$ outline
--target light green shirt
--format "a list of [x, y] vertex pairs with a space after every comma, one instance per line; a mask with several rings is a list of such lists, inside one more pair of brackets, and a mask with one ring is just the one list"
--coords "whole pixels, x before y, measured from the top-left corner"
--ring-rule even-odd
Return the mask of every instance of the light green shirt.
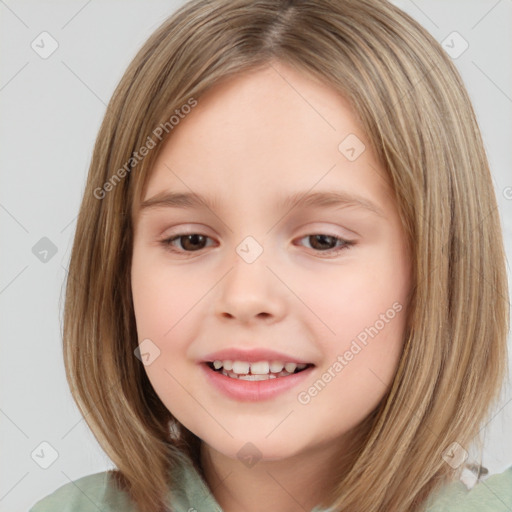
[[[137, 512], [136, 508], [125, 493], [115, 489], [109, 481], [109, 476], [106, 471], [86, 476], [62, 486], [54, 492], [36, 503], [28, 512]], [[463, 483], [459, 481], [446, 485], [437, 495], [429, 497], [426, 512], [512, 512], [512, 466], [502, 473], [493, 475], [478, 483], [469, 491]], [[168, 495], [169, 509], [175, 512], [222, 512], [222, 510], [204, 481], [194, 467], [190, 463], [179, 467], [177, 476], [178, 490], [172, 496]], [[311, 512], [322, 512], [318, 507]]]

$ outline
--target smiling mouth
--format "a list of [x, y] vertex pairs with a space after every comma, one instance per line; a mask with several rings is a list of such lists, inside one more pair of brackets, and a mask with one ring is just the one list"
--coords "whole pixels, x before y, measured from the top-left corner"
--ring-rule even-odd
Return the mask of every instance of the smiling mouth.
[[254, 381], [258, 381], [274, 379], [286, 377], [302, 372], [315, 365], [312, 364], [297, 364], [293, 363], [279, 364], [274, 363], [270, 364], [264, 362], [256, 363], [245, 363], [238, 361], [222, 363], [222, 361], [210, 361], [205, 364], [213, 371], [234, 379]]

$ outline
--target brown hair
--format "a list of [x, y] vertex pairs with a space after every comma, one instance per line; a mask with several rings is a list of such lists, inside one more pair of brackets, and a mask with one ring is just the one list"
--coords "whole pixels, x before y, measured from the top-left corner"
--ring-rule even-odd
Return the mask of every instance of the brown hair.
[[[371, 423], [345, 472], [340, 472], [337, 486], [325, 495], [324, 505], [342, 511], [419, 511], [434, 490], [457, 475], [441, 456], [453, 441], [466, 448], [475, 440], [491, 406], [497, 401], [506, 370], [506, 337], [508, 329], [508, 295], [501, 230], [488, 163], [470, 99], [454, 65], [431, 35], [409, 16], [385, 0], [192, 0], [182, 6], [152, 34], [128, 67], [112, 97], [96, 141], [78, 220], [67, 281], [63, 338], [66, 373], [73, 396], [97, 440], [118, 468], [113, 474], [143, 512], [164, 510], [172, 470], [181, 457], [189, 457], [200, 470], [198, 454], [199, 439], [177, 422], [156, 395], [134, 350], [138, 346], [130, 283], [133, 220], [152, 166], [167, 136], [172, 136], [171, 116], [223, 79], [279, 60], [332, 86], [351, 102], [379, 160], [388, 173], [413, 256], [414, 280], [403, 352], [392, 387], [371, 416]], [[139, 149], [145, 146], [149, 150], [139, 159]]]

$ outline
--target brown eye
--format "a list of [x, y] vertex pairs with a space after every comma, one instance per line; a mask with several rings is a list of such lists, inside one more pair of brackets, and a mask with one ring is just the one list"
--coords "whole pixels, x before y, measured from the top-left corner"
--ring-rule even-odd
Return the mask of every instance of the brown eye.
[[337, 253], [342, 250], [348, 248], [355, 243], [335, 236], [323, 234], [315, 234], [313, 235], [308, 235], [302, 238], [308, 240], [311, 248], [319, 252], [328, 253]]
[[320, 235], [312, 235], [308, 236], [308, 240], [310, 240], [311, 247], [317, 250], [327, 250], [332, 249], [336, 246], [337, 238], [332, 236], [319, 234]]
[[[191, 234], [182, 234], [166, 239], [161, 242], [172, 251], [181, 252], [180, 249], [186, 252], [193, 252], [201, 250], [205, 247], [206, 240], [210, 237], [208, 237], [200, 234], [195, 233]], [[181, 247], [176, 251], [174, 241], [178, 241]]]

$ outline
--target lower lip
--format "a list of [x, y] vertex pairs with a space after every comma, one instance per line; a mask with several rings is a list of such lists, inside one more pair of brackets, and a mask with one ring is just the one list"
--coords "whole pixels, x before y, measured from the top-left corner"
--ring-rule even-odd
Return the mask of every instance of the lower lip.
[[313, 370], [314, 366], [309, 367], [300, 372], [288, 376], [260, 381], [250, 381], [228, 377], [217, 371], [212, 370], [206, 363], [202, 363], [201, 366], [211, 384], [228, 397], [236, 400], [253, 402], [267, 400], [271, 399], [284, 392], [304, 382], [309, 376]]

